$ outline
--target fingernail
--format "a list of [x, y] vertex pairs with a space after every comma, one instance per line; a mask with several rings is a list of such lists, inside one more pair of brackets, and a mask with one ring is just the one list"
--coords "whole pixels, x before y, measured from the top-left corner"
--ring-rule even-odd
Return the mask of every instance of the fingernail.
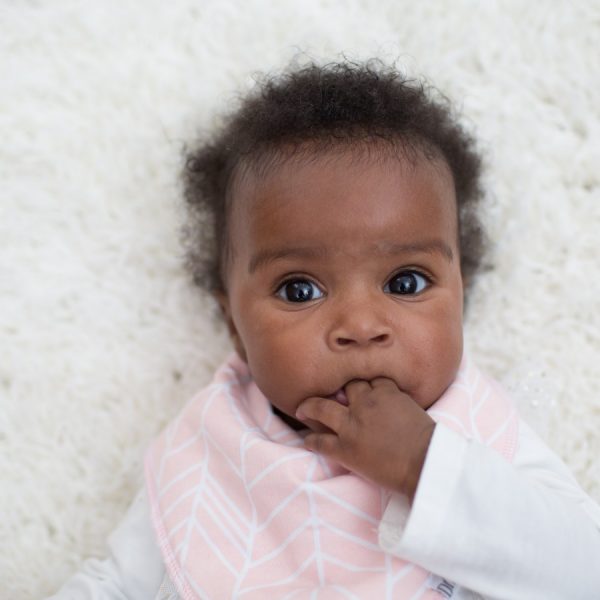
[[300, 420], [304, 420], [306, 417], [306, 416], [302, 410], [302, 409], [298, 408], [295, 414], [296, 418]]

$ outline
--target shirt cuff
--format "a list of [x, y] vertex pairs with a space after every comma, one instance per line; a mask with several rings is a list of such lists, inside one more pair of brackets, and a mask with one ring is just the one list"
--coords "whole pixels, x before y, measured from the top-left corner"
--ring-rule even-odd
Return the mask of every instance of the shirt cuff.
[[399, 494], [393, 494], [385, 510], [379, 526], [379, 545], [385, 551], [400, 557], [415, 561], [415, 553], [426, 556], [434, 551], [445, 522], [449, 517], [449, 509], [464, 467], [469, 442], [463, 437], [438, 422], [435, 428], [427, 453], [412, 507], [409, 504], [407, 497]]

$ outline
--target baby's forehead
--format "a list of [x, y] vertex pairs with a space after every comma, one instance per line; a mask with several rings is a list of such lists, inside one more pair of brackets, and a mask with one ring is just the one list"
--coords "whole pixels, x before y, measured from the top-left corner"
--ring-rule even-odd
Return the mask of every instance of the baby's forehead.
[[[267, 190], [273, 193], [293, 180], [293, 185], [309, 188], [328, 185], [330, 179], [329, 174], [336, 171], [338, 185], [346, 172], [348, 181], [354, 180], [356, 172], [365, 172], [374, 166], [403, 178], [412, 178], [417, 171], [445, 187], [450, 187], [454, 192], [454, 180], [448, 163], [437, 149], [414, 143], [365, 140], [359, 143], [320, 144], [316, 141], [270, 149], [241, 160], [232, 173], [229, 189], [228, 208], [235, 207], [250, 212], [256, 209]], [[286, 206], [283, 202], [280, 210], [285, 210]]]
[[[271, 161], [267, 168], [246, 170], [232, 191], [232, 209], [229, 221], [229, 237], [234, 248], [243, 240], [252, 240], [252, 244], [264, 244], [275, 237], [318, 245], [320, 239], [329, 242], [334, 237], [345, 244], [354, 237], [359, 240], [365, 228], [381, 234], [392, 243], [405, 242], [418, 237], [444, 237], [447, 241], [459, 238], [453, 178], [448, 167], [440, 158], [423, 155], [385, 154], [330, 151], [318, 153], [289, 156], [284, 160]], [[390, 223], [397, 223], [397, 229], [388, 227]]]

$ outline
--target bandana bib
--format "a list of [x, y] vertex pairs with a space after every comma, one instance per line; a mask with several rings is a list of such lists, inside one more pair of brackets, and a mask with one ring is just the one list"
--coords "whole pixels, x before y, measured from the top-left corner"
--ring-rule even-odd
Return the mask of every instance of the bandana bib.
[[[269, 402], [253, 383], [246, 365], [234, 354], [217, 370], [213, 382], [189, 402], [177, 418], [149, 448], [146, 458], [146, 481], [154, 526], [168, 574], [183, 600], [217, 600], [236, 598], [255, 600], [290, 598], [298, 599], [377, 598], [425, 600], [449, 597], [430, 588], [430, 572], [386, 553], [377, 545], [378, 526], [391, 494], [321, 456], [303, 449], [301, 434], [289, 428], [272, 411]], [[467, 437], [494, 448], [508, 460], [512, 460], [516, 449], [518, 420], [512, 403], [495, 382], [481, 373], [465, 359], [454, 382], [428, 412], [431, 417]]]

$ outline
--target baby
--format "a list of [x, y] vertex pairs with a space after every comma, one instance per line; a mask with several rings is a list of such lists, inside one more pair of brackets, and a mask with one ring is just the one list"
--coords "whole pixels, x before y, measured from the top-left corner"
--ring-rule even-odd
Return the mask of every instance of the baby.
[[185, 168], [186, 198], [190, 209], [189, 264], [197, 281], [219, 301], [236, 351], [218, 371], [212, 384], [196, 396], [147, 452], [146, 488], [110, 540], [111, 557], [104, 561], [91, 561], [52, 598], [200, 599], [243, 598], [407, 598], [593, 599], [600, 589], [600, 509], [579, 487], [563, 464], [517, 416], [512, 401], [463, 354], [463, 297], [480, 265], [485, 245], [478, 217], [480, 162], [472, 140], [457, 124], [449, 107], [425, 88], [377, 62], [306, 66], [270, 79], [249, 95], [216, 135], [189, 156]]

